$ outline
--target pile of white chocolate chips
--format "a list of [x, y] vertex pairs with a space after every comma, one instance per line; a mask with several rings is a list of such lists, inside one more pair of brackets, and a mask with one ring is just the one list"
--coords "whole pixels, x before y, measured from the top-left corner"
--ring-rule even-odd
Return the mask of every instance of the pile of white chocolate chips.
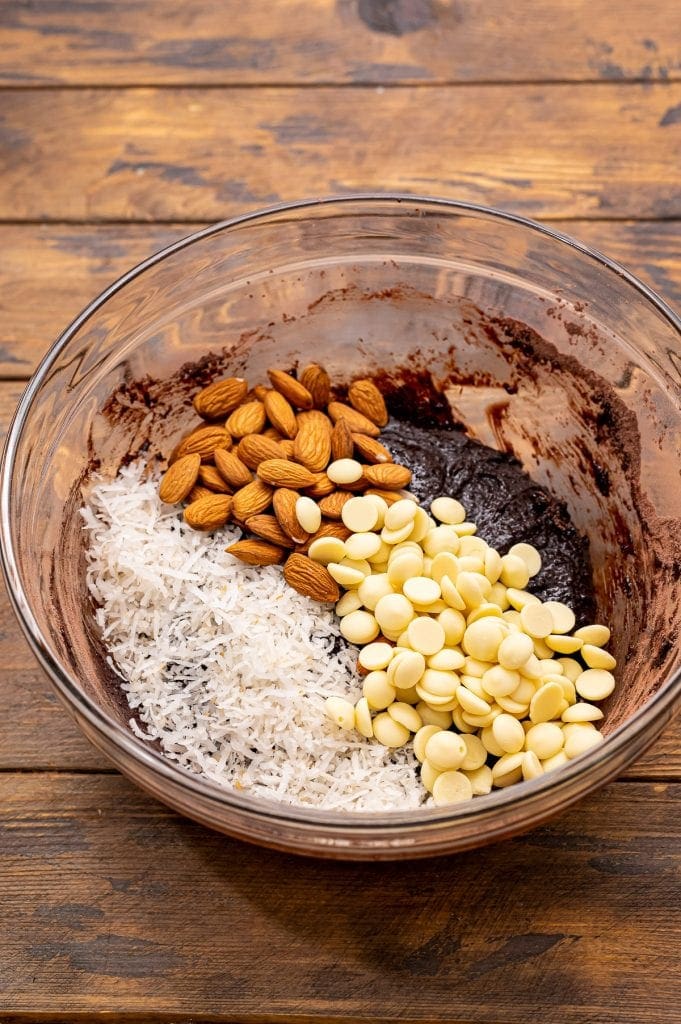
[[594, 724], [604, 716], [596, 704], [613, 693], [615, 659], [603, 648], [611, 636], [607, 627], [595, 624], [576, 629], [574, 612], [561, 602], [542, 602], [525, 588], [542, 567], [539, 552], [529, 544], [516, 544], [503, 556], [475, 535], [476, 528], [457, 499], [444, 496], [433, 501], [429, 514], [408, 497], [388, 506], [382, 498], [372, 495], [351, 498], [342, 509], [342, 520], [352, 532], [346, 541], [322, 537], [311, 545], [308, 556], [325, 564], [332, 577], [347, 590], [336, 606], [345, 638], [361, 647], [358, 660], [364, 677], [362, 698], [354, 705], [340, 697], [327, 700], [327, 713], [343, 729], [353, 729], [392, 748], [413, 741], [423, 783], [439, 805], [453, 803], [538, 776], [560, 766], [604, 739]]
[[526, 588], [541, 567], [541, 554], [529, 544], [517, 543], [503, 556], [480, 538], [456, 496], [438, 496], [427, 512], [405, 488], [411, 479], [410, 467], [398, 466], [378, 439], [388, 417], [383, 397], [371, 380], [359, 380], [349, 387], [347, 404], [334, 398], [327, 373], [313, 365], [296, 378], [279, 370], [269, 371], [272, 388], [258, 386], [251, 392], [240, 377], [209, 384], [194, 400], [195, 410], [208, 424], [197, 427], [177, 446], [159, 492], [163, 502], [187, 502], [183, 517], [192, 528], [211, 532], [232, 521], [246, 534], [226, 550], [250, 566], [284, 565], [284, 578], [300, 595], [335, 604], [343, 637], [360, 648], [357, 668], [363, 676], [363, 696], [354, 704], [341, 695], [327, 699], [327, 715], [340, 727], [393, 750], [410, 743], [421, 766], [421, 781], [439, 806], [466, 800], [556, 769], [604, 739], [595, 724], [604, 717], [597, 704], [613, 693], [615, 660], [604, 648], [611, 636], [607, 626], [592, 624], [577, 629], [574, 612], [561, 602], [542, 602]]

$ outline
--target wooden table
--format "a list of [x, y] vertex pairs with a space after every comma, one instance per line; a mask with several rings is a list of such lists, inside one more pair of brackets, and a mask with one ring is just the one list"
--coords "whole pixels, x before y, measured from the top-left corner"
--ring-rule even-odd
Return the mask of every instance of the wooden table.
[[[380, 187], [450, 196], [504, 207], [554, 224], [624, 262], [674, 304], [681, 305], [681, 18], [677, 0], [515, 0], [254, 0], [2, 0], [0, 63], [0, 284], [0, 415], [4, 426], [39, 356], [82, 305], [127, 267], [200, 224], [286, 198]], [[178, 817], [127, 783], [76, 731], [33, 661], [3, 597], [0, 625], [0, 1020], [86, 1022], [102, 1011], [108, 1021], [386, 1021], [578, 1024], [681, 1021], [681, 726], [672, 727], [626, 776], [552, 825], [512, 842], [460, 857], [394, 865], [329, 864], [271, 853], [222, 838]]]

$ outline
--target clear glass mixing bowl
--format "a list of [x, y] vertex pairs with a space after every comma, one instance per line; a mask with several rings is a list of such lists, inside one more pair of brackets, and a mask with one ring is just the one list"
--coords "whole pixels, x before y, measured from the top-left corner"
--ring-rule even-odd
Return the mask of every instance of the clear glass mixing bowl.
[[[681, 322], [655, 294], [616, 264], [582, 245], [528, 220], [469, 205], [432, 199], [378, 195], [295, 203], [218, 224], [171, 246], [129, 272], [92, 303], [53, 345], [26, 389], [9, 432], [2, 470], [1, 515], [3, 563], [11, 598], [29, 642], [61, 698], [86, 735], [128, 776], [165, 803], [214, 828], [262, 844], [319, 856], [368, 859], [413, 857], [471, 848], [533, 827], [613, 777], [640, 755], [667, 723], [681, 694], [679, 666], [681, 458]], [[85, 589], [79, 509], [91, 466], [111, 475], [130, 452], [166, 455], [193, 418], [188, 400], [160, 408], [143, 381], [168, 378], [211, 351], [217, 368], [263, 379], [266, 367], [321, 360], [336, 379], [396, 366], [428, 371], [445, 389], [456, 414], [473, 436], [515, 452], [532, 475], [565, 501], [578, 527], [589, 537], [600, 614], [613, 627], [620, 683], [608, 706], [605, 743], [552, 774], [454, 807], [367, 815], [301, 809], [229, 791], [179, 769], [130, 732], [127, 708], [103, 659]], [[548, 344], [508, 340], [500, 318], [514, 318], [535, 329]]]

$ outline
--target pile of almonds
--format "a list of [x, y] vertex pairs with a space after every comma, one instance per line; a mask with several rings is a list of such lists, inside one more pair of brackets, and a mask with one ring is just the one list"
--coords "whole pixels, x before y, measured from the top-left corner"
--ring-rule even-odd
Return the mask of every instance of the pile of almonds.
[[346, 540], [351, 533], [340, 520], [345, 503], [358, 493], [379, 495], [389, 505], [403, 497], [400, 492], [411, 483], [411, 470], [394, 463], [389, 452], [378, 439], [389, 417], [382, 394], [371, 380], [357, 380], [349, 387], [347, 403], [334, 399], [327, 371], [314, 363], [303, 370], [299, 379], [279, 369], [268, 370], [271, 388], [259, 385], [251, 391], [245, 379], [232, 377], [214, 382], [195, 395], [193, 406], [203, 421], [176, 446], [159, 488], [162, 501], [173, 504], [185, 501], [184, 520], [196, 530], [213, 531], [232, 521], [252, 536], [232, 544], [227, 550], [245, 563], [256, 565], [284, 564], [284, 575], [289, 585], [300, 593], [325, 603], [339, 600], [340, 588], [325, 566], [306, 556], [312, 542], [326, 536]]

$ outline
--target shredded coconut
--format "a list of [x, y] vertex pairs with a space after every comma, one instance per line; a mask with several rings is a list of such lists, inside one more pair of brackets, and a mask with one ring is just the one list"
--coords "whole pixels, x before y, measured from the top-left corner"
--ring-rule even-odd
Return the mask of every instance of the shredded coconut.
[[411, 747], [391, 751], [378, 743], [341, 730], [324, 716], [324, 699], [334, 694], [356, 701], [362, 688], [355, 667], [356, 653], [341, 639], [335, 614], [289, 588], [279, 567], [249, 567], [226, 553], [225, 546], [241, 535], [234, 526], [206, 536], [184, 525], [181, 512], [163, 505], [158, 496], [158, 482], [141, 462], [122, 469], [114, 481], [97, 481], [88, 505], [81, 510], [87, 536], [87, 584], [97, 606], [96, 617], [101, 636], [134, 716], [129, 725], [136, 735], [158, 741], [165, 755], [186, 769], [228, 787], [293, 804], [348, 811], [377, 811], [420, 806], [428, 797], [416, 773], [417, 764]]

